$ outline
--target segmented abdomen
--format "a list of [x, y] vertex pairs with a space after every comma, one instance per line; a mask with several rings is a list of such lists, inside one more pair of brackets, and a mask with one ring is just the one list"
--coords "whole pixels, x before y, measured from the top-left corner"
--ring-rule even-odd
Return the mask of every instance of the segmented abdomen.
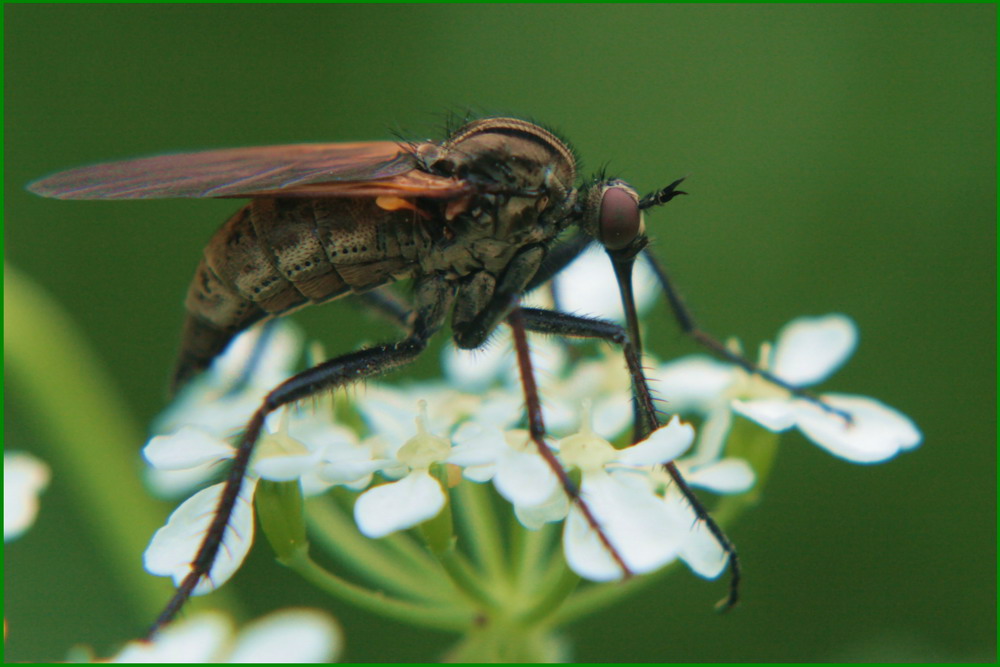
[[285, 314], [310, 304], [332, 300], [352, 292], [363, 292], [411, 274], [415, 266], [413, 211], [387, 211], [378, 207], [373, 199], [339, 199], [257, 199], [233, 215], [215, 234], [206, 247], [186, 297], [186, 317], [172, 387], [175, 391], [194, 375], [208, 366], [237, 333], [260, 321]]

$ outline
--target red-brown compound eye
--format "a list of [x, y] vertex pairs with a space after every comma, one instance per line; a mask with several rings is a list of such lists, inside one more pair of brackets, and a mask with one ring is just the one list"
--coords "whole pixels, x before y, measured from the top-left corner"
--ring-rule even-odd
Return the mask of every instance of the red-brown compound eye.
[[608, 187], [602, 194], [598, 224], [599, 228], [600, 239], [604, 246], [611, 250], [618, 250], [627, 246], [641, 233], [642, 223], [641, 214], [636, 200], [625, 188], [615, 187]]

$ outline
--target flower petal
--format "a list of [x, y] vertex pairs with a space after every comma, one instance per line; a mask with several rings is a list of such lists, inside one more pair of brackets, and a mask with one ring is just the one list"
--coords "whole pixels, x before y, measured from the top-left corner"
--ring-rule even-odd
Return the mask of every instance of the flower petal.
[[780, 332], [774, 352], [774, 363], [772, 371], [776, 376], [795, 386], [806, 386], [814, 384], [828, 377], [848, 359], [857, 345], [857, 328], [851, 319], [841, 314], [831, 314], [826, 316], [797, 318], [785, 326]]
[[692, 571], [704, 578], [715, 579], [723, 572], [729, 559], [721, 545], [708, 529], [703, 521], [699, 521], [685, 498], [680, 493], [669, 493], [666, 501], [676, 525], [685, 525], [689, 527], [679, 554]]
[[[589, 315], [621, 322], [625, 320], [615, 276], [606, 252], [597, 244], [592, 244], [575, 260], [558, 274], [554, 286], [560, 309], [565, 312]], [[659, 292], [655, 276], [645, 260], [641, 259], [635, 263], [632, 282], [637, 311], [642, 312], [648, 309]]]
[[755, 474], [752, 467], [743, 459], [730, 457], [692, 468], [686, 475], [686, 480], [692, 485], [707, 489], [716, 493], [727, 494], [742, 493], [750, 489], [755, 481]]
[[761, 399], [745, 401], [736, 399], [730, 402], [733, 411], [756, 422], [768, 429], [775, 432], [782, 432], [792, 427], [795, 423], [797, 415], [793, 400], [785, 399]]
[[220, 612], [208, 611], [172, 623], [158, 632], [152, 640], [142, 640], [129, 642], [111, 661], [117, 663], [200, 663], [217, 662], [224, 658], [224, 650], [233, 630], [232, 622]]
[[661, 464], [669, 462], [677, 458], [689, 448], [694, 439], [694, 429], [690, 424], [682, 423], [675, 414], [667, 425], [659, 427], [646, 439], [632, 446], [619, 450], [617, 460], [622, 464], [634, 466], [644, 466]]
[[260, 477], [273, 481], [292, 481], [314, 470], [317, 466], [321, 457], [321, 451], [314, 451], [306, 454], [262, 457], [253, 462], [253, 471]]
[[[204, 536], [214, 516], [224, 484], [220, 483], [202, 490], [181, 504], [171, 515], [166, 524], [155, 533], [143, 556], [146, 570], [155, 575], [172, 577], [177, 587], [191, 570], [191, 565]], [[242, 563], [252, 545], [254, 530], [252, 499], [257, 479], [245, 478], [223, 538], [223, 542], [210, 572], [198, 583], [192, 594], [200, 596], [220, 586], [232, 576]]]
[[507, 447], [507, 452], [497, 460], [496, 473], [493, 480], [498, 492], [515, 506], [535, 506], [543, 504], [559, 489], [559, 481], [547, 462], [534, 452], [519, 452]]
[[361, 532], [369, 537], [376, 538], [417, 525], [436, 516], [445, 505], [446, 498], [438, 481], [432, 477], [427, 470], [415, 470], [398, 481], [374, 487], [363, 493], [357, 500], [354, 507], [355, 520]]
[[827, 394], [820, 397], [826, 402], [848, 413], [853, 420], [848, 425], [842, 417], [823, 410], [811, 402], [800, 400], [796, 401], [798, 426], [807, 437], [837, 456], [859, 463], [871, 463], [884, 461], [903, 451], [911, 449], [920, 444], [923, 436], [912, 420], [896, 410], [874, 399], [862, 396], [837, 394]]
[[733, 414], [728, 405], [721, 405], [709, 412], [700, 426], [696, 448], [688, 459], [691, 463], [699, 463], [717, 460], [722, 454], [732, 424]]
[[[666, 505], [655, 495], [644, 477], [625, 474], [610, 475], [601, 471], [584, 473], [581, 493], [606, 536], [633, 573], [639, 574], [653, 571], [676, 557], [686, 536], [671, 520]], [[575, 504], [570, 510], [565, 525], [563, 537], [564, 552], [570, 568], [583, 577], [596, 581], [608, 581], [622, 578], [624, 573]]]
[[22, 452], [4, 452], [4, 542], [17, 538], [32, 525], [39, 510], [38, 496], [48, 484], [50, 477], [50, 472], [47, 465], [32, 455]]
[[185, 470], [231, 458], [235, 452], [235, 448], [225, 441], [199, 428], [192, 426], [184, 426], [173, 434], [153, 437], [143, 449], [143, 456], [150, 465], [160, 470]]
[[569, 500], [562, 488], [558, 488], [544, 503], [534, 506], [514, 505], [515, 514], [521, 524], [529, 530], [538, 530], [547, 523], [560, 521], [567, 517], [570, 506]]
[[324, 612], [311, 609], [289, 609], [272, 613], [248, 624], [241, 630], [228, 661], [232, 663], [307, 663], [332, 662], [342, 650], [343, 642], [342, 632], [334, 619]]
[[670, 411], [684, 413], [692, 412], [705, 413], [710, 411], [724, 396], [728, 388], [739, 379], [739, 371], [732, 365], [718, 361], [704, 355], [692, 355], [659, 366], [649, 379], [651, 389], [664, 399]]
[[480, 466], [493, 463], [509, 448], [505, 440], [503, 432], [500, 428], [482, 424], [477, 421], [464, 422], [457, 430], [452, 437], [454, 445], [450, 452], [447, 461], [461, 467], [472, 466]]

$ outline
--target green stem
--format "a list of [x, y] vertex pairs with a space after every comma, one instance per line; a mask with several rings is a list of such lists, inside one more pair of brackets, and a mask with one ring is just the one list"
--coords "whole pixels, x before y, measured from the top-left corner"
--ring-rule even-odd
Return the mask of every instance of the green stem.
[[474, 623], [475, 613], [470, 609], [461, 609], [454, 605], [436, 606], [414, 603], [391, 598], [380, 592], [372, 591], [346, 581], [325, 570], [311, 559], [303, 548], [281, 562], [318, 588], [353, 605], [383, 617], [391, 618], [416, 626], [448, 631], [464, 632]]
[[456, 498], [454, 505], [460, 518], [465, 545], [470, 553], [481, 569], [483, 579], [501, 584], [507, 581], [509, 574], [506, 567], [504, 549], [500, 538], [501, 532], [495, 508], [486, 485], [463, 480], [452, 491]]
[[327, 495], [308, 499], [306, 512], [312, 540], [371, 583], [410, 597], [423, 598], [429, 602], [452, 603], [463, 600], [456, 593], [448, 578], [443, 573], [437, 561], [418, 547], [404, 534], [393, 535], [376, 541], [361, 534], [336, 501]]
[[485, 585], [486, 581], [455, 548], [437, 555], [442, 565], [456, 587], [464, 593], [472, 600], [484, 607], [493, 608], [497, 606], [497, 600], [494, 591], [489, 586]]
[[511, 534], [513, 558], [513, 575], [517, 583], [518, 588], [525, 591], [532, 591], [543, 577], [544, 564], [554, 558], [561, 559], [561, 554], [554, 555], [552, 546], [553, 534], [557, 527], [553, 524], [546, 524], [538, 530], [529, 530], [520, 525], [517, 520], [513, 518], [511, 529]]
[[533, 602], [531, 611], [524, 615], [523, 621], [526, 625], [530, 625], [548, 620], [556, 609], [568, 599], [576, 589], [580, 581], [580, 577], [569, 568], [561, 558], [552, 559], [553, 566], [547, 575], [543, 584], [539, 589]]

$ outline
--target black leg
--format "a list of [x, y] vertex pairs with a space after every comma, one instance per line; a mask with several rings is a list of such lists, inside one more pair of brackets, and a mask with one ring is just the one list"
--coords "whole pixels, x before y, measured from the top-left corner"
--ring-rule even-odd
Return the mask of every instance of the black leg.
[[692, 313], [674, 286], [661, 262], [647, 250], [643, 253], [651, 265], [668, 300], [672, 311], [683, 332], [717, 356], [724, 360], [739, 366], [748, 372], [756, 374], [770, 382], [789, 391], [794, 395], [810, 401], [829, 413], [838, 415], [850, 424], [851, 420], [850, 414], [827, 404], [814, 394], [807, 390], [784, 381], [741, 355], [733, 352], [715, 337], [702, 330], [695, 321]]
[[293, 376], [270, 392], [250, 419], [240, 440], [214, 515], [191, 566], [191, 570], [145, 636], [150, 637], [175, 617], [201, 579], [210, 572], [219, 550], [249, 464], [250, 458], [269, 414], [283, 406], [372, 377], [413, 361], [425, 350], [430, 336], [439, 329], [452, 299], [449, 287], [442, 278], [430, 278], [416, 287], [418, 311], [413, 331], [399, 342], [374, 346], [337, 357]]
[[[536, 332], [571, 337], [603, 340], [619, 346], [623, 351], [633, 384], [633, 398], [637, 406], [636, 412], [642, 416], [634, 437], [635, 441], [645, 438], [659, 423], [654, 403], [636, 351], [623, 327], [611, 322], [539, 309], [523, 308], [524, 328]], [[738, 603], [741, 570], [739, 558], [734, 546], [686, 482], [674, 463], [670, 462], [663, 465], [693, 509], [697, 518], [703, 522], [727, 555], [730, 572], [729, 595], [718, 604], [721, 609], [726, 610]]]
[[531, 437], [539, 453], [556, 475], [570, 501], [576, 504], [590, 526], [595, 532], [602, 544], [621, 569], [625, 579], [633, 575], [617, 550], [611, 543], [586, 503], [580, 495], [578, 487], [570, 478], [549, 447], [544, 441], [545, 431], [541, 405], [534, 376], [526, 334], [525, 319], [520, 308], [515, 308], [508, 316], [507, 320], [513, 332], [514, 345], [525, 397], [527, 415]]

